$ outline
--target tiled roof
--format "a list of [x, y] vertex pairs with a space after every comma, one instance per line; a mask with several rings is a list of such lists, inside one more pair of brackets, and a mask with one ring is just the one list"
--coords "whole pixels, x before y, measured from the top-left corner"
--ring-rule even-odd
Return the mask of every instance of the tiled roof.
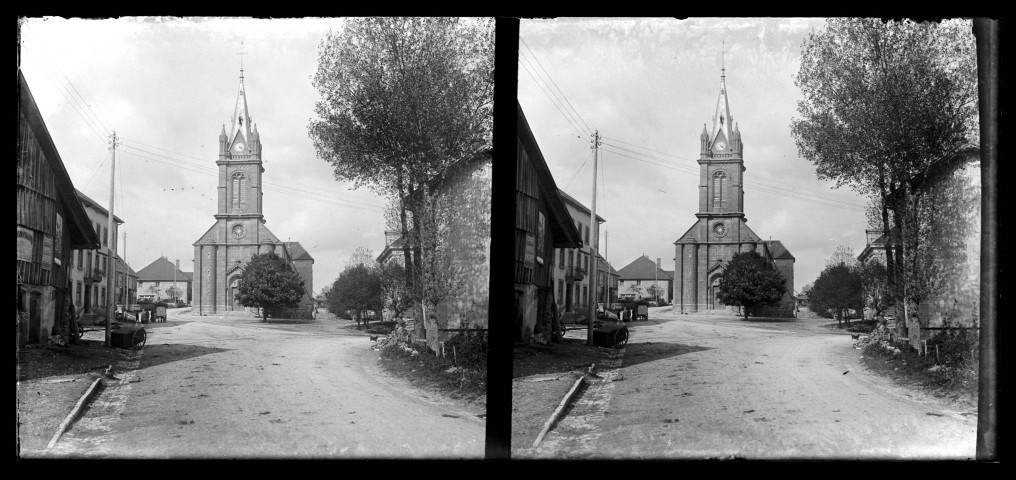
[[284, 242], [287, 250], [289, 254], [291, 260], [314, 260], [309, 254], [302, 246], [299, 242]]
[[665, 280], [674, 278], [672, 273], [666, 271], [661, 268], [657, 267], [654, 261], [643, 255], [618, 271], [618, 275], [621, 280], [653, 280], [658, 279]]
[[767, 244], [773, 259], [796, 259], [783, 245], [780, 241], [776, 240], [772, 240], [770, 241], [766, 241]]
[[174, 270], [176, 273], [176, 281], [192, 281], [191, 276], [185, 272], [175, 268], [174, 264], [164, 257], [161, 257], [142, 269], [137, 274], [139, 281], [174, 281]]

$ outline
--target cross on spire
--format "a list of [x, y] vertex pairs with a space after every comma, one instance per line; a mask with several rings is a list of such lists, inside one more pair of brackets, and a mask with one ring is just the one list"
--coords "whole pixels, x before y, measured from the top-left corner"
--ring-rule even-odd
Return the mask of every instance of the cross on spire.
[[721, 77], [725, 77], [725, 38], [722, 42], [721, 47]]
[[244, 53], [243, 46], [244, 43], [242, 39], [239, 53], [238, 54], [240, 57], [240, 75], [241, 81], [243, 78], [243, 57]]

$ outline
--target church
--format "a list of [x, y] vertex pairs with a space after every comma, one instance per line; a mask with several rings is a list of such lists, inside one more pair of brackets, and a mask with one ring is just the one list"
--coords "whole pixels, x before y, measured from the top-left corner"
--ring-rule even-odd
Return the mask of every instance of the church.
[[266, 221], [262, 212], [263, 200], [262, 177], [265, 170], [262, 161], [262, 145], [256, 125], [251, 122], [244, 84], [243, 68], [241, 66], [239, 90], [228, 135], [224, 124], [220, 135], [217, 165], [219, 170], [217, 191], [218, 207], [214, 215], [215, 224], [194, 243], [194, 263], [192, 311], [202, 315], [245, 310], [235, 300], [238, 282], [246, 263], [256, 254], [273, 252], [289, 262], [304, 280], [305, 295], [297, 308], [274, 311], [276, 317], [307, 318], [313, 315], [314, 310], [312, 274], [313, 258], [298, 242], [283, 242], [265, 226]]
[[759, 316], [782, 317], [794, 317], [793, 280], [794, 258], [779, 240], [763, 240], [748, 227], [745, 215], [743, 182], [745, 169], [741, 133], [730, 112], [725, 81], [725, 69], [721, 69], [720, 89], [710, 130], [704, 123], [700, 139], [700, 155], [699, 208], [696, 221], [675, 243], [675, 267], [673, 299], [674, 307], [682, 313], [691, 313], [727, 309], [717, 298], [717, 288], [726, 263], [738, 252], [755, 251], [768, 260], [786, 278], [787, 292], [778, 305], [760, 309], [754, 313]]

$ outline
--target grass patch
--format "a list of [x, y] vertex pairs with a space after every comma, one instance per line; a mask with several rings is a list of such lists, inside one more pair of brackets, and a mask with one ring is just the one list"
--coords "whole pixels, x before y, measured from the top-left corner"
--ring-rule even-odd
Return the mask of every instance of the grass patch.
[[928, 340], [928, 355], [923, 355], [905, 342], [892, 344], [875, 330], [863, 348], [863, 363], [871, 370], [890, 377], [901, 383], [915, 385], [929, 390], [935, 395], [965, 399], [976, 403], [978, 383], [978, 336], [976, 332], [963, 330], [940, 334]]
[[417, 345], [399, 338], [397, 330], [381, 348], [380, 354], [383, 366], [389, 371], [408, 379], [414, 384], [434, 387], [452, 396], [475, 398], [486, 394], [487, 376], [487, 355], [488, 349], [486, 332], [459, 332], [445, 342], [445, 357], [440, 357], [424, 345]]

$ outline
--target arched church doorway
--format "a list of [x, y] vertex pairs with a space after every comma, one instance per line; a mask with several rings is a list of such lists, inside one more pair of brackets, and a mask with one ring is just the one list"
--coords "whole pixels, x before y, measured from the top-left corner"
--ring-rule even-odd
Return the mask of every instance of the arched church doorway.
[[231, 278], [228, 289], [227, 309], [231, 311], [238, 311], [243, 309], [236, 299], [236, 295], [238, 292], [238, 286], [240, 277], [239, 275], [235, 275]]
[[708, 300], [709, 298], [709, 309], [720, 309], [724, 307], [724, 305], [718, 297], [719, 287], [719, 281], [720, 283], [719, 275], [715, 275], [709, 285]]

